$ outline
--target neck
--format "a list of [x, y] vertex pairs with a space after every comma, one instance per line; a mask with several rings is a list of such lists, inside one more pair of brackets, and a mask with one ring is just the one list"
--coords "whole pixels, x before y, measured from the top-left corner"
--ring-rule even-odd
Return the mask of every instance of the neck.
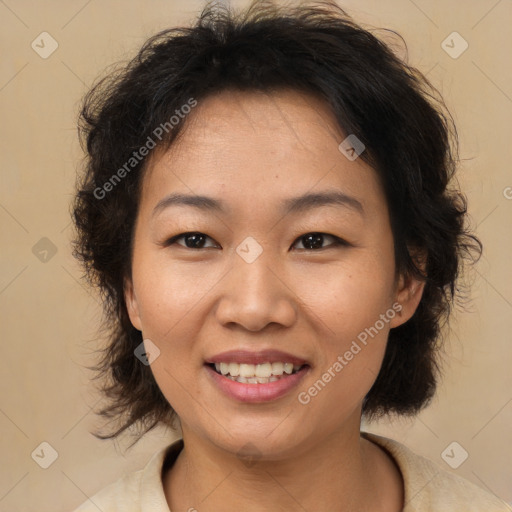
[[171, 511], [186, 510], [197, 510], [201, 512], [232, 512], [242, 510], [249, 512], [272, 510], [276, 512], [294, 510], [323, 510], [338, 511], [353, 510], [378, 512], [401, 510], [403, 499], [403, 485], [400, 472], [391, 459], [378, 447], [360, 436], [358, 422], [355, 428], [345, 429], [334, 433], [318, 442], [313, 441], [306, 448], [292, 456], [276, 460], [269, 458], [244, 459], [196, 435], [187, 428], [183, 428], [184, 447], [173, 466], [163, 478], [164, 489]]

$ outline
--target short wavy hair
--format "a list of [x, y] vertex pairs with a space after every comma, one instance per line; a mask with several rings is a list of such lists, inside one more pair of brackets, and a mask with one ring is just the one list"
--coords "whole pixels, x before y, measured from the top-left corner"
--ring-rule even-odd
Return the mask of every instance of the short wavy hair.
[[[77, 234], [73, 242], [74, 256], [80, 260], [89, 283], [99, 289], [105, 311], [102, 326], [107, 332], [108, 343], [101, 351], [101, 360], [94, 368], [107, 404], [97, 413], [116, 422], [116, 427], [108, 433], [94, 433], [100, 439], [115, 438], [130, 427], [139, 427], [139, 438], [159, 424], [174, 426], [177, 415], [161, 392], [149, 368], [134, 357], [134, 350], [142, 341], [142, 333], [131, 325], [124, 297], [124, 282], [131, 274], [131, 252], [141, 187], [149, 156], [133, 162], [133, 169], [104, 194], [105, 185], [149, 139], [157, 126], [162, 126], [193, 97], [199, 102], [210, 95], [232, 88], [242, 91], [294, 90], [317, 96], [327, 103], [345, 134], [355, 134], [367, 148], [361, 156], [379, 175], [387, 199], [394, 242], [397, 275], [416, 276], [425, 281], [424, 292], [415, 314], [408, 322], [390, 331], [381, 370], [363, 403], [363, 414], [370, 419], [387, 414], [413, 415], [432, 400], [440, 372], [439, 349], [443, 326], [460, 292], [457, 285], [465, 260], [477, 261], [483, 245], [467, 226], [467, 201], [453, 181], [458, 162], [456, 128], [439, 94], [424, 75], [396, 55], [391, 46], [351, 20], [343, 10], [329, 2], [317, 2], [308, 5], [280, 6], [257, 0], [241, 13], [218, 3], [208, 3], [192, 26], [166, 29], [147, 40], [134, 59], [110, 72], [85, 95], [79, 118], [79, 136], [86, 154], [83, 172], [79, 174], [72, 212]], [[156, 145], [166, 150], [188, 123], [182, 122], [162, 133]]]

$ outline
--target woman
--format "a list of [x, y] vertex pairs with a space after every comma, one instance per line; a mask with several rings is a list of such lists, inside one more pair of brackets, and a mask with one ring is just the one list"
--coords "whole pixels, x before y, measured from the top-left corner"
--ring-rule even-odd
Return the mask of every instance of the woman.
[[290, 511], [505, 511], [508, 507], [496, 497], [416, 455], [397, 442], [360, 431], [361, 419], [390, 414], [415, 414], [433, 398], [437, 374], [436, 356], [441, 322], [447, 319], [464, 259], [479, 256], [480, 242], [466, 230], [464, 196], [450, 184], [456, 165], [456, 137], [449, 116], [425, 77], [398, 59], [389, 48], [331, 4], [286, 9], [259, 2], [238, 15], [221, 6], [207, 6], [193, 28], [170, 29], [151, 38], [129, 65], [99, 83], [86, 97], [80, 122], [88, 159], [73, 209], [78, 232], [76, 251], [91, 281], [103, 290], [110, 341], [98, 369], [105, 378], [104, 392], [110, 402], [100, 413], [119, 422], [117, 430], [97, 437], [112, 439], [134, 425], [144, 433], [158, 424], [181, 427], [182, 438], [155, 455], [143, 470], [129, 474], [84, 503], [78, 511]]

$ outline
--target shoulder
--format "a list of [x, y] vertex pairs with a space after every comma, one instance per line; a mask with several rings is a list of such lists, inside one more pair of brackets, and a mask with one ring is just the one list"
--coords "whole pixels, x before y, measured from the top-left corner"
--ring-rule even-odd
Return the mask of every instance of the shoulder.
[[91, 512], [101, 510], [129, 512], [140, 510], [140, 501], [139, 490], [143, 469], [129, 474], [104, 488], [86, 501], [73, 512]]
[[434, 510], [438, 512], [506, 512], [511, 512], [512, 508], [492, 494], [482, 489], [468, 480], [447, 471], [431, 461], [414, 453], [409, 449], [396, 441], [369, 433], [361, 433], [365, 438], [373, 442], [385, 450], [395, 461], [403, 476], [405, 489], [405, 504], [403, 512], [423, 512]]
[[112, 512], [169, 512], [161, 478], [163, 466], [173, 463], [182, 448], [182, 440], [178, 440], [154, 454], [144, 468], [130, 473], [104, 488], [96, 494], [92, 496], [72, 512], [97, 512], [101, 510]]

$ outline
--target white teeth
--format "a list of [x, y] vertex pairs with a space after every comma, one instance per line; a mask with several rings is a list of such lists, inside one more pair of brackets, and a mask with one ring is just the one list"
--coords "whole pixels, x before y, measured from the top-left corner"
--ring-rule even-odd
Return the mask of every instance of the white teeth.
[[255, 365], [251, 364], [241, 364], [239, 365], [240, 371], [239, 375], [246, 378], [255, 376]]
[[260, 364], [231, 363], [222, 362], [220, 363], [215, 363], [215, 368], [217, 372], [225, 376], [232, 377], [236, 377], [233, 380], [246, 383], [262, 383], [271, 382], [278, 379], [276, 378], [283, 376], [283, 373], [289, 375], [300, 369], [302, 365], [295, 365], [289, 362], [268, 362]]
[[255, 373], [256, 377], [267, 378], [271, 376], [272, 374], [272, 364], [268, 363], [264, 363], [262, 364], [258, 364], [256, 367]]
[[284, 364], [280, 362], [276, 362], [272, 363], [272, 374], [277, 375], [282, 375], [284, 370]]
[[229, 363], [229, 374], [232, 376], [239, 376], [240, 374], [240, 365], [236, 363]]

